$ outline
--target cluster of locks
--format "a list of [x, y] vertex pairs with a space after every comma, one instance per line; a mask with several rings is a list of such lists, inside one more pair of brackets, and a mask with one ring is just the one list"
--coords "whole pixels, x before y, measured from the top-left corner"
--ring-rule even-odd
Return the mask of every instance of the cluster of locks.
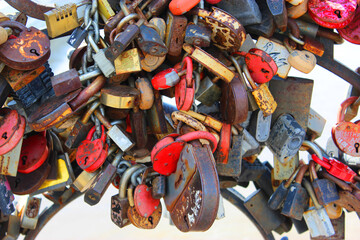
[[[272, 230], [282, 235], [294, 225], [299, 234], [309, 230], [312, 239], [344, 239], [344, 210], [360, 212], [360, 178], [357, 173], [359, 166], [350, 160], [360, 156], [359, 124], [350, 122], [356, 115], [360, 101], [355, 90], [360, 88], [360, 76], [333, 59], [333, 46], [346, 40], [360, 45], [360, 8], [356, 0], [209, 0], [205, 2], [198, 0], [86, 0], [53, 8], [42, 6], [29, 0], [7, 2], [21, 12], [14, 15], [0, 15], [0, 158], [0, 237], [7, 240], [16, 239], [23, 233], [26, 239], [33, 239], [53, 215], [83, 193], [85, 204], [97, 205], [111, 184], [120, 191], [111, 198], [111, 221], [121, 228], [131, 224], [144, 229], [154, 229], [162, 216], [162, 199], [174, 225], [181, 231], [206, 231], [222, 213], [222, 197], [230, 201], [254, 223], [265, 239], [273, 239]], [[355, 86], [353, 95], [341, 104], [337, 125], [333, 127], [332, 136], [325, 151], [313, 141], [322, 134], [326, 120], [310, 108], [314, 80], [287, 76], [291, 67], [305, 73], [311, 72], [317, 63]], [[70, 35], [67, 42], [74, 50], [68, 54], [70, 70], [54, 76], [48, 62], [50, 55], [50, 39]], [[258, 189], [244, 200], [232, 187], [246, 186], [252, 181]], [[45, 30], [25, 26], [28, 16], [47, 21]], [[259, 161], [258, 156], [266, 146], [275, 155], [273, 164]], [[40, 213], [41, 196], [54, 202], [50, 208]], [[14, 195], [29, 195], [25, 203], [14, 204]], [[309, 151], [309, 163], [299, 160], [299, 151]], [[164, 96], [175, 99], [175, 104], [166, 103]]]

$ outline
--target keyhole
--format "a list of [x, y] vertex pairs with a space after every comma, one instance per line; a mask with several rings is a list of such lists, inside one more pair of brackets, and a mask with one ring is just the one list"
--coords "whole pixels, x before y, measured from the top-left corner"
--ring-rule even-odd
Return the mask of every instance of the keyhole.
[[84, 165], [88, 164], [87, 163], [88, 157], [85, 157], [84, 161]]
[[151, 215], [149, 218], [148, 216], [148, 220], [152, 226], [153, 224], [153, 217]]
[[15, 183], [15, 188], [17, 188], [19, 183], [20, 183], [20, 179], [18, 178], [16, 178]]
[[338, 16], [336, 17], [341, 18], [341, 14], [340, 10], [335, 10], [334, 13]]
[[355, 143], [354, 146], [356, 149], [356, 153], [360, 152], [359, 151], [360, 144], [359, 143]]
[[4, 132], [2, 135], [2, 138], [6, 140], [8, 138], [7, 133], [8, 132]]
[[21, 159], [22, 161], [22, 165], [25, 165], [27, 160], [27, 156], [23, 156]]
[[30, 52], [31, 53], [35, 54], [36, 56], [40, 56], [40, 55], [37, 51], [36, 49], [31, 49]]

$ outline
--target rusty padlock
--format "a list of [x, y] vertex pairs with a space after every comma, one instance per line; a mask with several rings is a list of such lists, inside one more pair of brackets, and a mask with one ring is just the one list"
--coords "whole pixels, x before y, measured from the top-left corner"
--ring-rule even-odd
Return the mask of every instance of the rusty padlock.
[[50, 41], [48, 37], [43, 33], [39, 30], [33, 27], [27, 28], [22, 24], [18, 22], [14, 21], [5, 21], [0, 23], [0, 27], [8, 27], [13, 28], [20, 31], [19, 36], [18, 34], [17, 38], [10, 39], [0, 46], [0, 60], [12, 68], [19, 70], [29, 70], [37, 68], [44, 64], [49, 59], [50, 55]]

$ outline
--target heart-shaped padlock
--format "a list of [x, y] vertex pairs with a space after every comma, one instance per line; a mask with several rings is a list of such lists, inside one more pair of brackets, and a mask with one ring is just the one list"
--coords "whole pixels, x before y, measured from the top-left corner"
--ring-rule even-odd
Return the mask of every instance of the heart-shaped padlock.
[[284, 39], [284, 44], [290, 54], [287, 59], [290, 65], [299, 71], [303, 72], [304, 73], [309, 73], [313, 70], [316, 65], [316, 59], [315, 55], [308, 51], [304, 50], [300, 51], [301, 50], [293, 50], [288, 41], [290, 40], [287, 38]]
[[21, 151], [19, 164], [18, 167], [18, 172], [27, 174], [32, 172], [39, 168], [45, 161], [48, 158], [49, 154], [49, 149], [47, 145], [46, 133], [45, 131], [39, 134], [33, 135], [25, 139], [24, 139]]
[[152, 196], [152, 187], [147, 186], [145, 181], [151, 169], [147, 168], [143, 174], [142, 179], [142, 183], [135, 187], [134, 200], [135, 207], [138, 213], [143, 217], [148, 217], [153, 214], [154, 211], [158, 208], [160, 203], [160, 199], [154, 199]]
[[95, 126], [90, 130], [88, 134], [86, 140], [82, 141], [77, 150], [76, 156], [76, 160], [79, 166], [84, 170], [88, 172], [93, 172], [97, 170], [104, 162], [107, 156], [108, 146], [105, 142], [106, 138], [104, 126], [101, 124], [102, 133], [101, 137], [95, 140], [91, 140], [95, 132]]
[[181, 136], [178, 134], [171, 134], [162, 139], [158, 142], [155, 145], [151, 152], [151, 162], [152, 160], [154, 170], [159, 173], [163, 175], [168, 176], [176, 171], [177, 162], [179, 159], [180, 154], [186, 143], [186, 142], [191, 141], [197, 139], [204, 139], [209, 140], [212, 147], [213, 153], [217, 147], [217, 142], [215, 137], [211, 133], [202, 131], [195, 131], [193, 132], [187, 133]]
[[349, 24], [355, 16], [355, 12], [357, 5], [356, 0], [308, 0], [308, 12], [314, 21], [321, 26], [328, 28], [343, 28]]
[[338, 115], [337, 123], [332, 129], [332, 136], [335, 143], [339, 149], [345, 153], [355, 157], [360, 157], [360, 125], [350, 122], [345, 122], [344, 117], [346, 108], [348, 107], [356, 101], [358, 97], [353, 96], [349, 98], [342, 102]]

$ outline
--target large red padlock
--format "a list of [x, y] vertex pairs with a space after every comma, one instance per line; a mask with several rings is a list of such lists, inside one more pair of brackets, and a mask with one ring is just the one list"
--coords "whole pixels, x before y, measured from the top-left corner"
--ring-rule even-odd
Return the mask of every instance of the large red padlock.
[[195, 132], [190, 132], [183, 135], [179, 137], [179, 134], [171, 134], [162, 139], [158, 142], [155, 145], [151, 152], [151, 160], [153, 164], [153, 169], [157, 172], [166, 176], [168, 176], [176, 171], [177, 162], [179, 158], [180, 154], [186, 143], [186, 142], [198, 139], [204, 139], [209, 140], [212, 147], [213, 153], [217, 147], [217, 141], [213, 134], [203, 131], [193, 131]]
[[158, 90], [162, 90], [167, 89], [173, 87], [180, 82], [180, 78], [175, 68], [169, 68], [158, 73], [152, 78], [151, 82], [154, 89]]
[[245, 58], [245, 62], [247, 66], [251, 76], [255, 82], [260, 84], [265, 83], [270, 81], [277, 72], [278, 68], [275, 62], [271, 56], [263, 50], [255, 48], [251, 48], [248, 53], [240, 51], [232, 53], [235, 55], [240, 55], [244, 57]]
[[349, 182], [353, 182], [358, 181], [359, 178], [355, 172], [349, 167], [345, 164], [333, 158], [328, 159], [324, 157], [321, 159], [315, 154], [313, 154], [312, 157], [313, 160], [324, 168], [332, 175], [344, 181]]
[[200, 1], [201, 0], [172, 0], [169, 5], [169, 9], [173, 15], [181, 15], [187, 12], [197, 5]]
[[[192, 61], [190, 57], [185, 57], [182, 63], [182, 64], [181, 68], [179, 72], [184, 70], [185, 68], [186, 70], [186, 75], [181, 77], [180, 81], [175, 87], [175, 95], [176, 105], [178, 110], [189, 111], [194, 101], [195, 89], [194, 79], [192, 77], [193, 66]], [[177, 67], [176, 65], [175, 68]]]
[[38, 169], [45, 161], [49, 155], [49, 149], [47, 145], [46, 132], [44, 132], [34, 135], [24, 139], [21, 151], [19, 163], [18, 168], [18, 172], [27, 174], [32, 172]]
[[1, 108], [3, 109], [0, 109], [0, 118], [2, 118], [2, 121], [0, 121], [0, 155], [3, 155], [7, 153], [17, 146], [17, 145], [22, 138], [24, 134], [26, 123], [25, 118], [17, 113], [17, 112], [18, 111], [5, 108]]
[[332, 137], [335, 143], [339, 149], [345, 153], [355, 157], [360, 157], [360, 125], [350, 122], [344, 122], [344, 114], [347, 107], [348, 107], [356, 101], [358, 97], [353, 96], [347, 99], [341, 103], [340, 111], [339, 109], [337, 123], [332, 129]]
[[93, 172], [100, 168], [105, 161], [108, 151], [108, 146], [105, 142], [106, 138], [104, 126], [102, 124], [101, 127], [102, 133], [100, 138], [93, 140], [91, 140], [95, 132], [95, 126], [90, 130], [88, 134], [86, 140], [82, 141], [77, 150], [76, 156], [76, 160], [79, 166], [84, 170], [88, 172]]
[[356, 0], [308, 0], [308, 12], [314, 21], [321, 26], [328, 28], [334, 29], [334, 28], [338, 29], [343, 28], [351, 22], [355, 15], [357, 4]]
[[345, 27], [341, 29], [337, 29], [338, 33], [342, 36], [341, 37], [350, 42], [356, 44], [360, 44], [360, 7], [358, 7], [355, 13], [355, 16], [351, 22]]

